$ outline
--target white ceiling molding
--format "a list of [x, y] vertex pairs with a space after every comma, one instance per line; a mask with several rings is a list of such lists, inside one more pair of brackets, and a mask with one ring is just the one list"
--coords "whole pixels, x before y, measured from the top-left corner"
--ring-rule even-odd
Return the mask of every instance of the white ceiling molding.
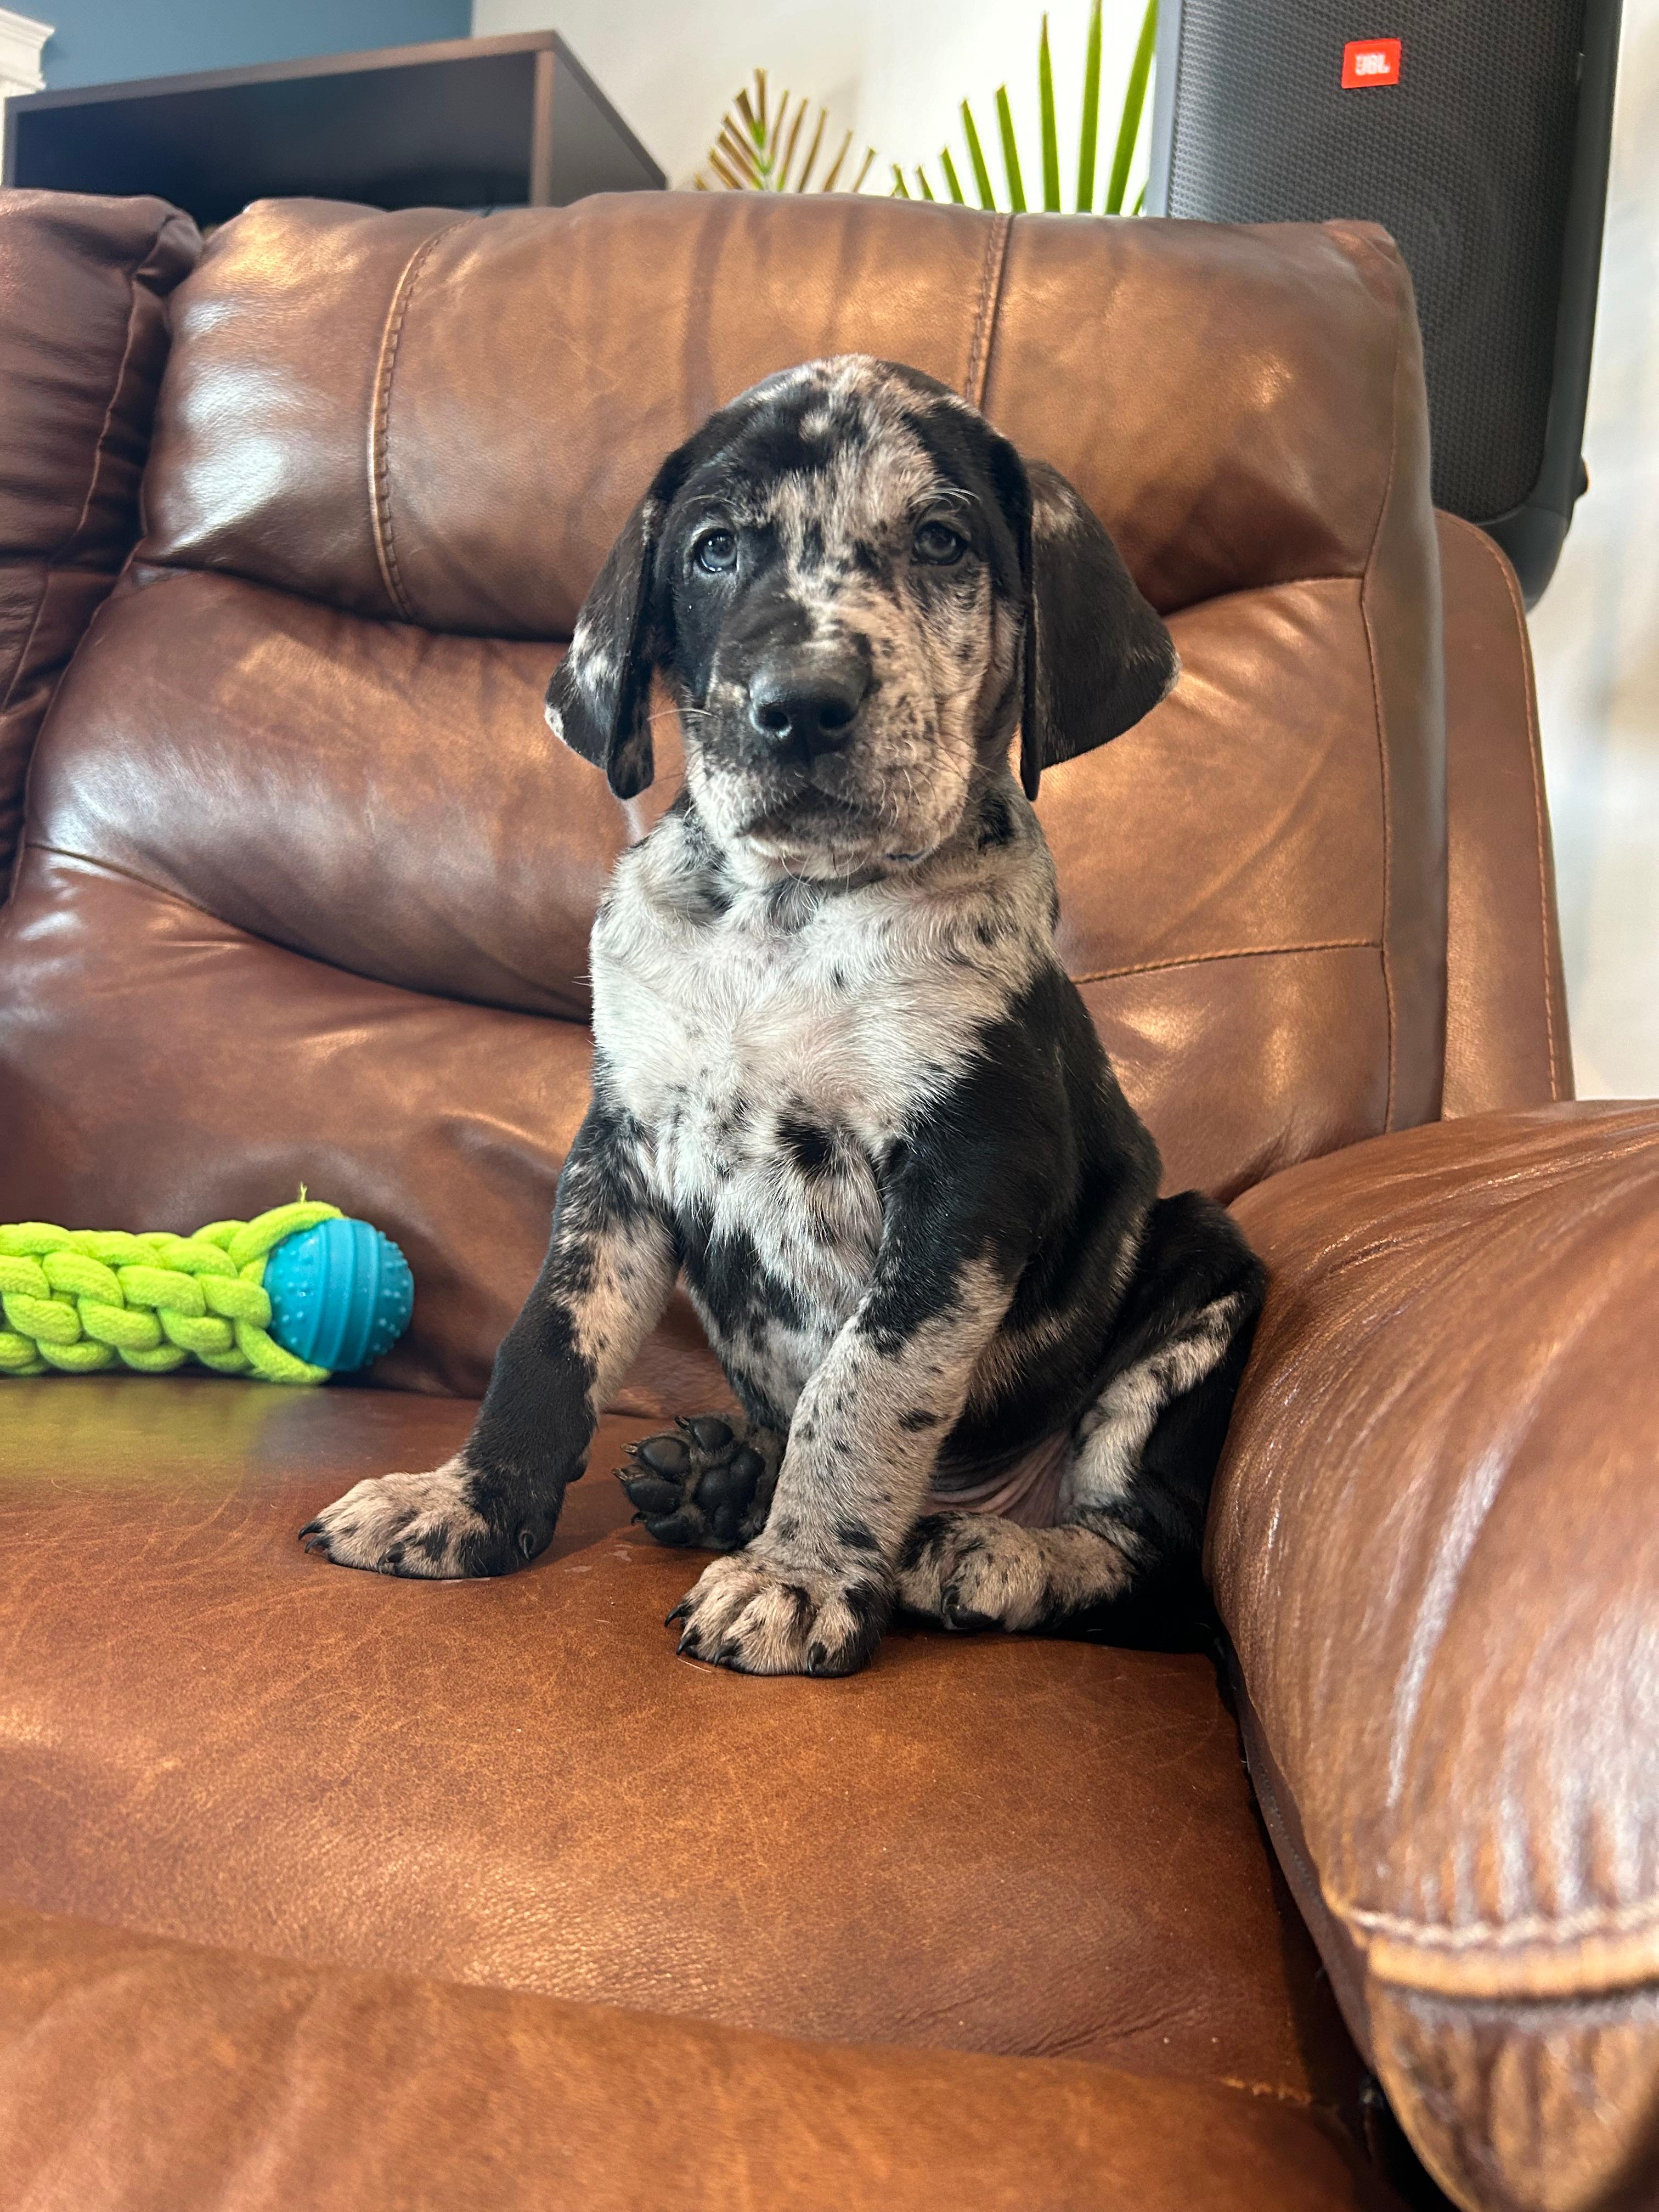
[[54, 27], [0, 6], [0, 101], [9, 96], [40, 91], [45, 82], [40, 66], [41, 52]]

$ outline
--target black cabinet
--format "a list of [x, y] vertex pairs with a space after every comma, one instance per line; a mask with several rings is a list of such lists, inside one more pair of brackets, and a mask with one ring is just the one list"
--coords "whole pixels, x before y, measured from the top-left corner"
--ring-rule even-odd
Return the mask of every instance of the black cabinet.
[[662, 188], [663, 173], [556, 33], [450, 41], [22, 96], [5, 107], [4, 184], [118, 195], [154, 193], [185, 209], [205, 226], [222, 222], [256, 198], [313, 196], [382, 206], [562, 204], [594, 191]]

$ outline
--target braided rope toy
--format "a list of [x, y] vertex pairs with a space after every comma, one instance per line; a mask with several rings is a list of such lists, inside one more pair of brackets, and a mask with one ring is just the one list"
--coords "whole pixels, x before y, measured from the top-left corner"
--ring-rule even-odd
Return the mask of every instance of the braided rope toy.
[[191, 1235], [66, 1230], [42, 1222], [0, 1226], [0, 1376], [92, 1372], [120, 1365], [142, 1373], [169, 1372], [191, 1358], [216, 1372], [291, 1384], [314, 1384], [368, 1364], [400, 1336], [412, 1312], [413, 1279], [402, 1252], [375, 1228], [307, 1198], [247, 1220], [216, 1221]]

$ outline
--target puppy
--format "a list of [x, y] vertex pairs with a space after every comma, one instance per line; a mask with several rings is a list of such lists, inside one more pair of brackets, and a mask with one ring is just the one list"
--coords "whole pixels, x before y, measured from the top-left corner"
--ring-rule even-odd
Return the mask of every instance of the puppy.
[[621, 1477], [653, 1536], [719, 1553], [676, 1611], [682, 1652], [746, 1673], [844, 1674], [866, 1664], [897, 1605], [957, 1629], [1059, 1630], [1159, 1642], [1193, 1615], [1207, 1494], [1262, 1295], [1263, 1273], [1227, 1214], [1198, 1194], [1158, 1199], [1159, 1163], [1054, 952], [1055, 871], [1031, 805], [1043, 768], [1100, 745], [1135, 724], [1174, 684], [1173, 644], [1091, 511], [1055, 470], [1022, 457], [955, 393], [912, 368], [847, 356], [774, 375], [722, 410], [664, 463], [599, 574], [547, 696], [549, 725], [627, 799], [652, 782], [651, 683], [665, 678], [684, 726], [686, 784], [666, 816], [619, 861], [592, 931], [593, 1093], [561, 1179], [546, 1262], [500, 1354], [471, 1439], [445, 1467], [360, 1482], [301, 1534], [337, 1563], [420, 1577], [501, 1575], [544, 1550], [605, 1407], [682, 1275], [745, 1418], [696, 1418], [641, 1446]]

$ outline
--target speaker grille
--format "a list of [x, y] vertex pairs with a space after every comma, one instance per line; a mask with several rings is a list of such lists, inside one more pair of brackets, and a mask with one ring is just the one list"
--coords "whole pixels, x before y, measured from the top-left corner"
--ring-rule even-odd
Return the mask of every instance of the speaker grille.
[[[1412, 274], [1424, 333], [1437, 503], [1478, 521], [1498, 517], [1525, 500], [1540, 472], [1548, 412], [1585, 9], [1584, 0], [1182, 0], [1167, 204], [1171, 215], [1225, 221], [1368, 219], [1382, 222], [1396, 239]], [[1402, 40], [1399, 83], [1342, 90], [1342, 50], [1349, 40], [1389, 36]]]

